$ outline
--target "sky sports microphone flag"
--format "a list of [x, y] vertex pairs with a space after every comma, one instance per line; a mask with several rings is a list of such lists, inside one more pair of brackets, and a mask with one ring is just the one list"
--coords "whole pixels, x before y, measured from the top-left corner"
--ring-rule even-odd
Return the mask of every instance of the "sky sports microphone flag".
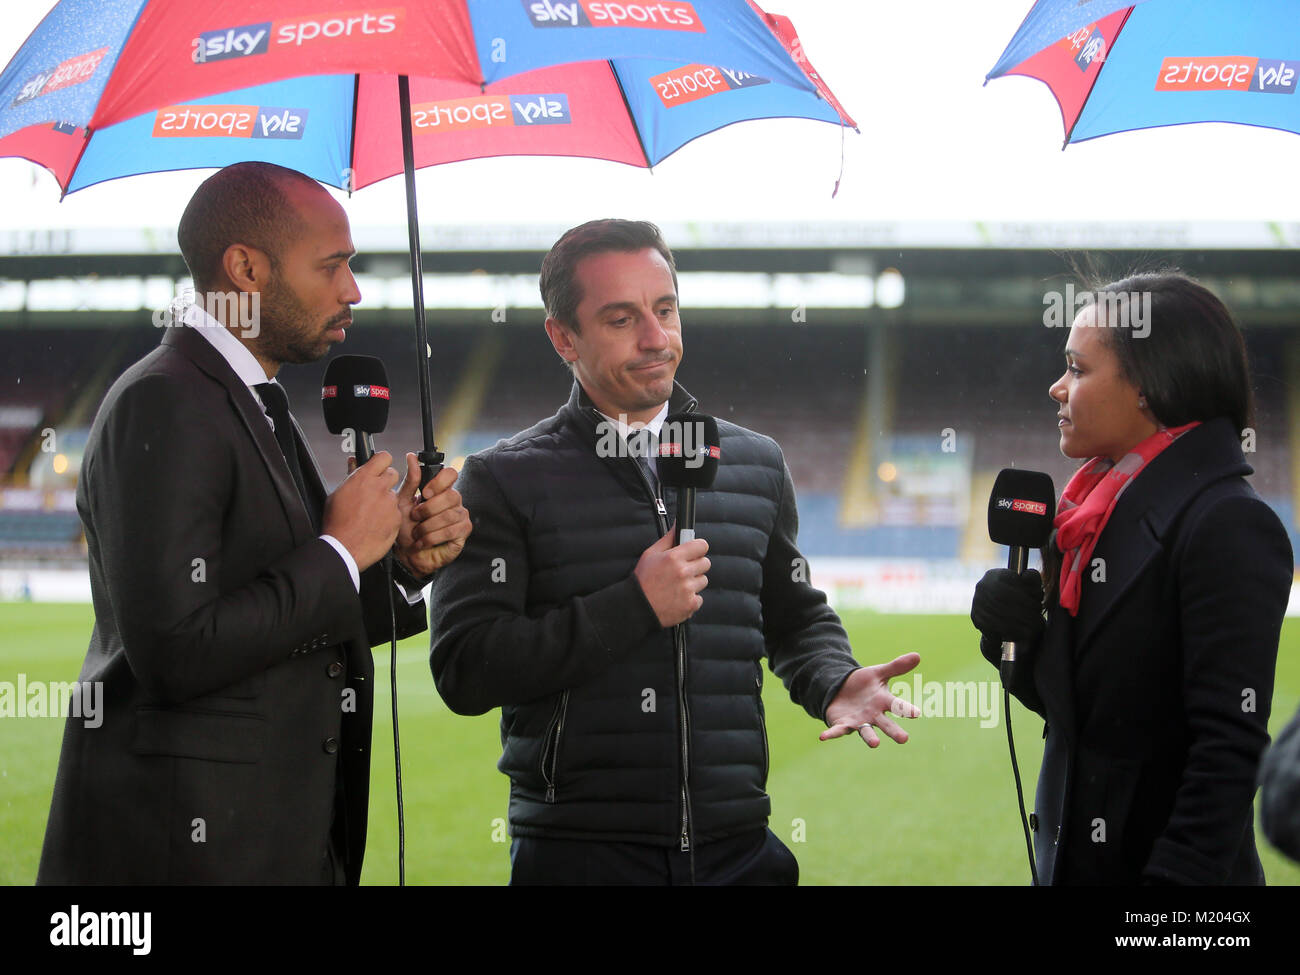
[[677, 544], [695, 539], [696, 491], [710, 488], [715, 481], [721, 456], [719, 433], [716, 419], [711, 416], [692, 412], [681, 412], [668, 415], [660, 431], [656, 471], [663, 486], [677, 488]]
[[382, 360], [372, 356], [354, 355], [339, 355], [329, 362], [322, 381], [322, 409], [327, 428], [331, 434], [346, 435], [350, 430], [354, 438], [354, 451], [359, 464], [364, 464], [374, 453], [373, 434], [383, 432], [386, 428], [391, 396], [385, 367]]
[[[1045, 473], [1011, 468], [1000, 470], [991, 493], [988, 508], [988, 525], [990, 539], [997, 544], [1009, 546], [1007, 567], [1018, 574], [1027, 569], [1029, 549], [1044, 547], [1050, 539], [1056, 510], [1055, 490], [1051, 477]], [[1003, 642], [1002, 647], [1002, 673], [1005, 684], [1009, 683], [1010, 669], [1014, 666], [1016, 651], [1015, 643]]]
[[[209, 97], [307, 76], [383, 76], [392, 88], [392, 76], [428, 77], [459, 84], [462, 98], [509, 77], [563, 64], [645, 58], [675, 68], [700, 64], [817, 95], [819, 84], [764, 13], [748, 0], [659, 0], [644, 3], [595, 0], [384, 0], [367, 5], [365, 0], [233, 0], [221, 3], [178, 3], [167, 0], [63, 0], [51, 10], [0, 75], [0, 154], [26, 157], [50, 169], [66, 190], [89, 133], [160, 110], [198, 104]], [[227, 97], [222, 106], [247, 109], [240, 131], [292, 141], [294, 112], [304, 105], [275, 91], [271, 100]], [[555, 94], [556, 89], [538, 88], [528, 94]], [[315, 125], [309, 114], [297, 127]], [[342, 178], [337, 171], [328, 182], [337, 186]]]
[[1066, 144], [1133, 129], [1213, 121], [1246, 124], [1300, 133], [1300, 8], [1294, 0], [1198, 0], [1192, 4], [1183, 0], [1095, 0], [1084, 5], [1075, 0], [1038, 0], [985, 80], [1014, 74], [1039, 79], [1052, 90], [1062, 113]]

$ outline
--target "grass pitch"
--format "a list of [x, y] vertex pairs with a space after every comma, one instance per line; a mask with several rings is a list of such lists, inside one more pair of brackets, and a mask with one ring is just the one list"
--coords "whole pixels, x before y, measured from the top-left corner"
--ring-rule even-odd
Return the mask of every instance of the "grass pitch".
[[[769, 673], [764, 692], [772, 756], [769, 789], [773, 804], [771, 827], [799, 857], [802, 884], [910, 885], [915, 884], [1028, 884], [1029, 878], [998, 693], [996, 725], [981, 727], [981, 717], [924, 717], [905, 724], [912, 738], [904, 747], [885, 739], [874, 751], [855, 737], [820, 743], [821, 725], [791, 703], [779, 681]], [[499, 747], [497, 712], [471, 719], [450, 714], [436, 693], [427, 665], [426, 636], [399, 644], [398, 663], [406, 827], [407, 881], [412, 884], [504, 884], [508, 878], [507, 781], [495, 768]], [[0, 718], [0, 884], [30, 884], [34, 881], [57, 761], [63, 721], [49, 718]], [[968, 619], [957, 616], [895, 616], [858, 612], [843, 615], [859, 660], [874, 665], [913, 649], [923, 655], [918, 671], [925, 683], [996, 681], [996, 675], [977, 653], [978, 638]], [[79, 671], [93, 620], [89, 604], [0, 604], [0, 680], [72, 681]], [[364, 881], [371, 884], [397, 883], [397, 846], [387, 648], [378, 648], [376, 655], [376, 711], [369, 838]], [[1285, 621], [1270, 726], [1275, 733], [1295, 713], [1300, 696], [1300, 620]], [[1042, 720], [1013, 702], [1012, 720], [1027, 803], [1031, 803], [1041, 751]], [[1300, 885], [1300, 870], [1258, 836], [1269, 884]]]

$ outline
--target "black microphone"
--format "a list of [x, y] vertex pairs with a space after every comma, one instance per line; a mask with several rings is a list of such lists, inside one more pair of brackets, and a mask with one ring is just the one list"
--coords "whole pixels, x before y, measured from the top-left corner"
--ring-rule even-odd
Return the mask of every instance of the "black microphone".
[[[373, 434], [384, 431], [388, 419], [390, 390], [383, 362], [375, 356], [342, 355], [333, 359], [326, 368], [322, 388], [322, 408], [329, 433], [340, 435], [351, 429], [355, 437], [354, 449], [358, 466], [367, 462], [374, 454]], [[405, 851], [404, 806], [398, 711], [398, 690], [396, 668], [397, 628], [394, 595], [394, 559], [391, 551], [383, 557], [391, 625], [390, 692], [393, 731], [398, 832], [399, 882], [405, 885]]]
[[[989, 536], [994, 543], [1010, 546], [1008, 567], [1018, 575], [1027, 567], [1029, 548], [1040, 548], [1047, 544], [1052, 530], [1056, 506], [1053, 480], [1046, 473], [1010, 468], [1000, 471], [990, 495], [988, 511]], [[1004, 641], [1002, 645], [1002, 665], [1004, 680], [1008, 679], [1015, 660], [1016, 648], [1014, 642]]]
[[355, 455], [359, 466], [367, 462], [374, 453], [373, 435], [385, 429], [389, 412], [390, 392], [383, 362], [376, 357], [357, 355], [340, 355], [327, 365], [322, 388], [322, 406], [327, 429], [334, 434], [343, 434], [350, 429], [355, 435]]
[[661, 428], [657, 464], [659, 478], [663, 485], [677, 487], [678, 508], [676, 545], [694, 539], [696, 491], [711, 487], [716, 477], [720, 455], [717, 421], [713, 417], [694, 412], [683, 412], [669, 415]]

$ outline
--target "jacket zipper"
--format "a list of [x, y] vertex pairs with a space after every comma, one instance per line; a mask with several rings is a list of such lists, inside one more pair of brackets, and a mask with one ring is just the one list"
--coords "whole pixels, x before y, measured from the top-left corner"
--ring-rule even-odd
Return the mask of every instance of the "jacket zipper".
[[[689, 717], [686, 695], [686, 670], [684, 624], [676, 624], [674, 628], [675, 664], [678, 694], [678, 713], [681, 742], [680, 808], [681, 814], [679, 843], [681, 852], [689, 852], [691, 848], [691, 809], [689, 791]], [[636, 458], [632, 456], [631, 460], [648, 492], [654, 500], [657, 526], [661, 537], [668, 530], [666, 505], [646, 475], [645, 470]], [[597, 422], [603, 419], [596, 411]], [[687, 408], [694, 408], [694, 401]]]
[[679, 624], [674, 627], [674, 637], [677, 653], [678, 692], [682, 766], [681, 783], [681, 821], [680, 848], [682, 852], [689, 852], [691, 848], [690, 839], [690, 798], [688, 789], [689, 781], [689, 717], [686, 696], [686, 672], [685, 643], [683, 626]]
[[558, 761], [558, 753], [565, 715], [566, 715], [569, 693], [566, 689], [562, 694], [558, 708], [547, 733], [547, 742], [550, 746], [548, 764], [546, 751], [544, 747], [542, 771], [546, 786], [545, 802], [555, 803], [556, 784]]

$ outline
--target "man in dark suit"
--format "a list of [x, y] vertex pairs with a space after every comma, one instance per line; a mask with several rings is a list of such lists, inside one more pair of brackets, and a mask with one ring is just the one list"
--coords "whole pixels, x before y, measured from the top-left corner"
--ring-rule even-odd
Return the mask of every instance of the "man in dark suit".
[[[366, 832], [373, 665], [369, 647], [389, 638], [391, 597], [400, 638], [425, 628], [421, 584], [458, 555], [471, 528], [448, 468], [417, 496], [418, 466], [408, 453], [408, 478], [398, 491], [389, 453], [379, 452], [330, 494], [274, 379], [282, 363], [315, 361], [343, 338], [360, 293], [348, 264], [354, 252], [345, 212], [324, 189], [304, 175], [265, 163], [243, 163], [221, 171], [202, 184], [182, 216], [178, 236], [199, 296], [225, 295], [231, 300], [196, 302], [156, 350], [129, 369], [110, 389], [91, 429], [77, 494], [89, 552], [95, 627], [80, 680], [103, 682], [103, 726], [68, 721], [38, 876], [40, 883], [358, 883]], [[380, 561], [392, 549], [401, 590], [390, 592]]]

